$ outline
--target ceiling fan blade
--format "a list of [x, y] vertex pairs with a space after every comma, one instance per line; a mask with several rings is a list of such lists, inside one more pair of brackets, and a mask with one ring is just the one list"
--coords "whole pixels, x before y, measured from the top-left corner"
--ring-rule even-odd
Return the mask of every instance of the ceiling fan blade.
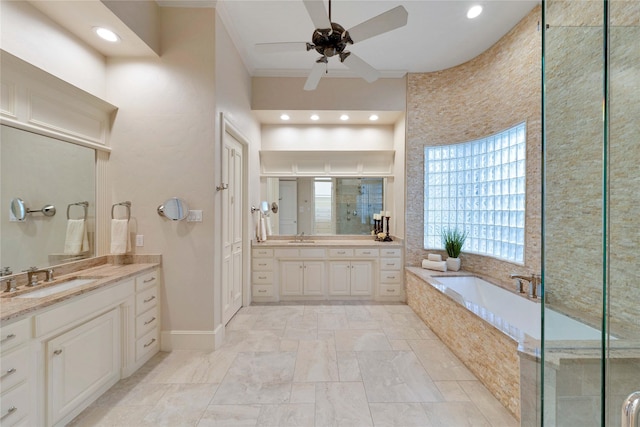
[[325, 8], [323, 0], [303, 0], [304, 5], [316, 29], [331, 29], [331, 24], [327, 12]]
[[284, 42], [280, 43], [260, 43], [255, 45], [255, 51], [261, 53], [269, 53], [292, 52], [305, 52], [307, 49], [306, 42]]
[[408, 13], [403, 6], [398, 6], [359, 24], [347, 31], [354, 43], [356, 43], [384, 33], [407, 25]]
[[351, 52], [344, 60], [343, 63], [351, 70], [364, 79], [368, 82], [371, 83], [379, 78], [380, 76], [379, 72], [369, 64]]
[[318, 85], [323, 73], [324, 73], [326, 68], [326, 64], [322, 62], [316, 62], [312, 68], [304, 86], [304, 90], [309, 91], [315, 90]]

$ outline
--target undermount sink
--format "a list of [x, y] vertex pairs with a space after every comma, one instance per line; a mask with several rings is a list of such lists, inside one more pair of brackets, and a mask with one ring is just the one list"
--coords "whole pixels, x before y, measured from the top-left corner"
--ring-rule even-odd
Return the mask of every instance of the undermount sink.
[[53, 285], [39, 289], [34, 290], [17, 296], [14, 298], [40, 298], [48, 296], [65, 291], [97, 281], [100, 278], [92, 277], [86, 278], [75, 278]]
[[316, 242], [313, 240], [305, 240], [301, 241], [297, 240], [298, 241], [290, 241], [287, 243], [294, 244], [312, 244]]

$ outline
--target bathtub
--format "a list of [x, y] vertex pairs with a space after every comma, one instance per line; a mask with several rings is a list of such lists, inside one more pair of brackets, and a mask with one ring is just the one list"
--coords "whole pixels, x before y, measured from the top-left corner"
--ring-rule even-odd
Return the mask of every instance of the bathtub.
[[[540, 324], [541, 304], [473, 276], [447, 276], [414, 267], [407, 267], [405, 278], [407, 303], [441, 340], [509, 411], [520, 421], [521, 415], [520, 383], [521, 379], [520, 359], [535, 362], [540, 352], [541, 329]], [[601, 336], [599, 331], [554, 311], [545, 310], [546, 324], [551, 326], [545, 335], [545, 340], [599, 340]], [[523, 392], [525, 396], [531, 394], [531, 390]]]
[[[522, 344], [527, 335], [535, 340], [541, 340], [541, 304], [522, 297], [474, 276], [441, 276], [433, 275], [431, 285], [449, 296], [472, 312]], [[550, 341], [583, 340], [601, 340], [601, 332], [598, 330], [550, 309], [545, 309], [545, 322], [548, 327], [545, 332], [545, 340]]]

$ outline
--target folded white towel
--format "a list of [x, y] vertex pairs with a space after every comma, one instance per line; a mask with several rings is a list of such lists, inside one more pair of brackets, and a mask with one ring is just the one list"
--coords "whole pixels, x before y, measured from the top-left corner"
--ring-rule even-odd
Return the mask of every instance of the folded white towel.
[[77, 255], [84, 251], [88, 251], [89, 249], [87, 232], [84, 219], [69, 219], [67, 222], [67, 226], [64, 247], [64, 254], [71, 255]]
[[427, 269], [445, 272], [447, 271], [447, 266], [445, 261], [431, 261], [427, 259], [426, 259], [422, 261], [422, 268]]
[[442, 258], [440, 254], [430, 254], [432, 253], [428, 254], [428, 260], [431, 261], [438, 261], [438, 262], [442, 261]]
[[128, 227], [128, 220], [124, 219], [111, 219], [111, 248], [110, 252], [115, 255], [120, 254], [124, 254], [131, 250], [131, 246], [130, 241]]

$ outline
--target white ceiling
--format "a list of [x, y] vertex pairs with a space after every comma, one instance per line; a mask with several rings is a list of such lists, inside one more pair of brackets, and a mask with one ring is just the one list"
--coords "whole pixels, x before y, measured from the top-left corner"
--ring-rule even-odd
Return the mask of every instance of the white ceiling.
[[[486, 0], [448, 0], [442, 1], [415, 0], [332, 0], [332, 20], [347, 29], [401, 4], [408, 12], [408, 22], [406, 26], [350, 46], [349, 50], [358, 55], [387, 77], [401, 76], [408, 72], [429, 72], [453, 67], [474, 58], [494, 44], [538, 4], [538, 0], [512, 0], [508, 1]], [[314, 27], [301, 0], [219, 0], [216, 6], [252, 75], [261, 76], [306, 76], [319, 54], [314, 51], [308, 52], [267, 54], [254, 52], [255, 43], [284, 42], [310, 42]], [[336, 58], [331, 58], [328, 73], [335, 76], [349, 76], [348, 71]], [[467, 9], [474, 4], [481, 4], [485, 11], [473, 21], [466, 18]]]

